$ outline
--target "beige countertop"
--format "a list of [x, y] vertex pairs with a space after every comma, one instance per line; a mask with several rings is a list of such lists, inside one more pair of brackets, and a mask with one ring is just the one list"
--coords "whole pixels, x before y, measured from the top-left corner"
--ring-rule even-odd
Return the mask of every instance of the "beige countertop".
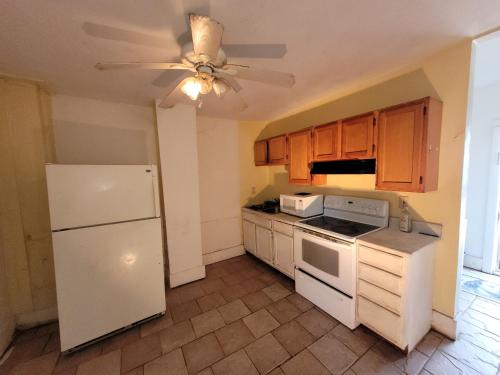
[[358, 244], [362, 244], [382, 250], [389, 249], [400, 251], [409, 254], [411, 254], [439, 240], [439, 238], [430, 235], [420, 234], [416, 228], [410, 233], [401, 232], [397, 226], [391, 225], [393, 226], [365, 235], [357, 239]]
[[245, 207], [241, 209], [245, 212], [246, 212], [264, 217], [268, 219], [274, 220], [282, 222], [293, 225], [296, 222], [303, 219], [305, 218], [289, 215], [290, 214], [281, 213], [271, 214], [254, 210]]

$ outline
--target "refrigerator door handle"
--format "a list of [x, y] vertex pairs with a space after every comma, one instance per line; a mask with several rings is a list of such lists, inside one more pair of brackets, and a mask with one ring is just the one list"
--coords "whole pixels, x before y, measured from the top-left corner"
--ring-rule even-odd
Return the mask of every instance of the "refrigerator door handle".
[[155, 213], [155, 217], [161, 217], [161, 210], [159, 192], [159, 186], [158, 169], [156, 165], [151, 165], [152, 175], [153, 190], [154, 194]]

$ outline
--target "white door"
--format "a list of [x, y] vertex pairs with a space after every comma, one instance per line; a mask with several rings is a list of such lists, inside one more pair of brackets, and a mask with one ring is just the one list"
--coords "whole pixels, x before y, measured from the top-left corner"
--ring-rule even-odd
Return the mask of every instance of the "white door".
[[276, 267], [289, 276], [294, 278], [294, 272], [293, 249], [293, 237], [288, 236], [278, 232], [274, 232], [273, 236], [274, 240], [275, 262]]
[[256, 225], [253, 223], [246, 220], [243, 220], [243, 236], [244, 248], [248, 251], [254, 255], [258, 255], [256, 253]]
[[61, 345], [62, 352], [69, 349], [146, 318], [165, 311], [165, 298], [161, 225], [160, 218], [143, 220], [56, 232], [53, 233], [53, 244]]
[[271, 230], [258, 226], [256, 226], [256, 246], [257, 256], [263, 260], [268, 263], [273, 264], [273, 245], [272, 234]]
[[52, 230], [56, 230], [119, 222], [160, 216], [156, 167], [151, 165], [69, 165], [47, 164], [46, 170], [50, 211], [51, 226]]

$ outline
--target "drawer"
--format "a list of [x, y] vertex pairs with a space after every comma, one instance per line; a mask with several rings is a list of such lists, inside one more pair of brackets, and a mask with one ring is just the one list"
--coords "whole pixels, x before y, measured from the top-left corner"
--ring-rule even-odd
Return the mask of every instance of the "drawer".
[[403, 257], [392, 254], [382, 251], [376, 250], [359, 244], [358, 249], [358, 259], [359, 261], [394, 274], [401, 276], [403, 275], [403, 271], [404, 261]]
[[370, 283], [378, 286], [382, 288], [400, 296], [402, 295], [403, 281], [401, 277], [395, 275], [381, 270], [363, 263], [358, 263], [358, 278], [366, 281]]
[[273, 230], [289, 236], [293, 237], [293, 226], [289, 224], [287, 224], [277, 221], [273, 221]]
[[248, 221], [255, 223], [255, 224], [268, 229], [272, 229], [272, 220], [268, 219], [265, 217], [251, 213], [243, 212], [242, 214], [242, 218]]
[[401, 315], [402, 311], [402, 298], [385, 290], [362, 280], [358, 280], [358, 295], [362, 296], [372, 301], [385, 308], [386, 308], [399, 315]]
[[406, 346], [402, 339], [403, 335], [403, 323], [402, 318], [395, 314], [360, 296], [358, 298], [358, 319], [361, 324], [365, 325], [404, 350]]

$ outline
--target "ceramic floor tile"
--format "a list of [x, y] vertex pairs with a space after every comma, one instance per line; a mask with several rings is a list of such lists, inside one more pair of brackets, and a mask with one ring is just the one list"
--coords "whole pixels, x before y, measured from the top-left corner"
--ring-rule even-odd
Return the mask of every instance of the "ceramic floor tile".
[[337, 321], [316, 309], [317, 308], [312, 308], [295, 319], [308, 330], [314, 337], [319, 338], [339, 324]]
[[282, 369], [280, 368], [282, 367], [278, 367], [276, 368], [269, 373], [269, 375], [285, 375]]
[[9, 375], [31, 375], [35, 374], [40, 375], [48, 375], [52, 374], [56, 364], [59, 354], [58, 352], [52, 352], [35, 358], [31, 360], [19, 364], [13, 368]]
[[260, 310], [261, 308], [266, 306], [272, 303], [272, 300], [261, 290], [247, 295], [241, 298], [242, 300], [249, 309], [253, 312]]
[[498, 336], [500, 336], [500, 319], [496, 319], [496, 318], [489, 315], [473, 309], [468, 309], [460, 315], [460, 320], [464, 321], [477, 326]]
[[240, 350], [218, 362], [212, 366], [213, 373], [216, 375], [260, 375], [250, 360], [244, 350]]
[[97, 343], [82, 349], [76, 352], [63, 355], [60, 356], [58, 361], [54, 372], [57, 373], [60, 371], [72, 368], [77, 366], [80, 364], [90, 360], [101, 355], [102, 351], [102, 343]]
[[181, 349], [177, 349], [156, 359], [145, 364], [144, 367], [144, 375], [187, 375], [188, 373], [184, 359]]
[[255, 337], [258, 338], [279, 327], [279, 323], [266, 309], [262, 309], [244, 318], [243, 321], [250, 330]]
[[186, 362], [189, 374], [194, 374], [213, 364], [223, 358], [224, 354], [217, 340], [215, 335], [212, 333], [187, 344], [182, 347], [182, 351]]
[[46, 354], [55, 351], [59, 351], [60, 353], [60, 339], [59, 332], [52, 332], [54, 333], [50, 334], [49, 339], [44, 348], [43, 353]]
[[309, 351], [331, 372], [334, 374], [341, 374], [349, 368], [358, 358], [358, 356], [336, 338], [332, 333], [328, 333], [309, 347]]
[[197, 299], [197, 301], [202, 311], [205, 312], [216, 308], [225, 304], [226, 304], [226, 300], [224, 299], [220, 293], [212, 293]]
[[416, 350], [413, 351], [399, 360], [394, 363], [402, 372], [408, 375], [418, 375], [423, 369], [426, 362], [428, 361], [428, 357]]
[[451, 356], [438, 350], [437, 350], [427, 362], [424, 367], [427, 372], [433, 375], [480, 375], [480, 373], [457, 360]]
[[83, 363], [79, 365], [77, 371], [76, 375], [120, 375], [121, 359], [121, 350], [115, 350], [115, 351], [102, 355], [91, 360]]
[[36, 328], [36, 336], [43, 336], [49, 334], [56, 333], [54, 332], [59, 332], [59, 327], [58, 322], [55, 322], [51, 323], [45, 324]]
[[[139, 366], [141, 367], [136, 368], [125, 373], [122, 373], [122, 375], [144, 375], [144, 371], [143, 366]], [[56, 375], [60, 375], [58, 374], [53, 374]]]
[[297, 307], [286, 299], [282, 299], [277, 301], [266, 307], [266, 308], [273, 316], [276, 320], [283, 324], [299, 316], [301, 312]]
[[366, 352], [378, 339], [377, 337], [364, 327], [360, 326], [353, 331], [341, 324], [340, 324], [331, 331], [335, 337], [350, 349], [358, 356], [360, 356]]
[[489, 374], [496, 375], [500, 364], [500, 358], [493, 354], [481, 348], [474, 345], [468, 341], [459, 339], [454, 341], [445, 338], [439, 347], [438, 350], [445, 353], [481, 373], [487, 375]]
[[223, 318], [226, 323], [230, 323], [242, 318], [250, 314], [251, 312], [241, 300], [237, 299], [229, 303], [218, 308], [218, 310], [221, 314]]
[[246, 346], [256, 339], [254, 337], [248, 328], [241, 319], [235, 322], [216, 331], [215, 333], [221, 345], [226, 356]]
[[150, 334], [155, 333], [172, 325], [173, 325], [173, 321], [171, 317], [169, 312], [167, 311], [165, 315], [144, 323], [140, 327], [140, 334], [142, 338]]
[[185, 321], [178, 324], [172, 326], [160, 332], [160, 338], [162, 353], [165, 354], [173, 350], [182, 346], [195, 339], [195, 335], [190, 321]]
[[307, 311], [313, 307], [314, 307], [314, 304], [302, 296], [296, 293], [294, 293], [287, 297], [287, 300], [294, 304], [301, 312], [303, 312]]
[[219, 311], [214, 309], [197, 316], [191, 319], [194, 331], [197, 337], [200, 337], [206, 334], [214, 331], [224, 326], [225, 325], [224, 320]]
[[285, 324], [274, 330], [273, 335], [285, 348], [291, 355], [295, 355], [300, 352], [315, 341], [315, 338], [301, 325], [297, 321], [292, 321]]
[[221, 295], [223, 296], [226, 301], [233, 301], [242, 297], [247, 294], [247, 292], [245, 288], [240, 284], [237, 284], [232, 286], [228, 286], [220, 290]]
[[103, 343], [102, 353], [107, 353], [123, 347], [124, 346], [136, 341], [140, 339], [140, 327], [135, 327], [127, 330], [118, 334], [112, 336], [104, 340]]
[[36, 329], [28, 331], [31, 332], [28, 337], [26, 332], [20, 337], [22, 337], [21, 341], [16, 343], [10, 355], [0, 369], [8, 371], [4, 369], [10, 369], [17, 365], [35, 358], [43, 354], [44, 349], [50, 338], [50, 335], [46, 335], [39, 337], [36, 336]]
[[290, 357], [288, 353], [274, 337], [272, 334], [267, 334], [246, 347], [245, 350], [260, 374], [266, 374], [284, 362]]
[[443, 339], [442, 335], [434, 331], [430, 331], [430, 332], [426, 334], [422, 340], [418, 343], [416, 349], [420, 351], [422, 353], [429, 357], [431, 357], [434, 352], [438, 347]]
[[304, 350], [281, 366], [282, 369], [285, 375], [329, 375], [330, 373], [308, 350]]
[[182, 321], [187, 320], [202, 313], [200, 308], [196, 301], [197, 300], [193, 300], [188, 302], [179, 304], [175, 306], [170, 309], [172, 317], [174, 323], [178, 323]]
[[273, 283], [273, 284], [261, 290], [272, 300], [277, 301], [291, 294], [291, 292], [282, 285], [279, 283]]
[[160, 356], [162, 352], [159, 334], [152, 334], [125, 346], [122, 349], [122, 372], [125, 372], [135, 368]]
[[196, 375], [213, 375], [213, 372], [211, 368], [207, 368], [197, 373]]
[[403, 372], [399, 370], [396, 366], [372, 350], [370, 350], [362, 356], [354, 365], [351, 369], [357, 374], [367, 374], [399, 375], [403, 375]]
[[204, 281], [201, 285], [202, 289], [204, 290], [206, 294], [211, 294], [219, 291], [225, 287], [226, 287], [226, 285], [222, 280], [222, 279], [217, 278], [215, 279], [208, 279]]
[[465, 340], [483, 349], [500, 357], [500, 338], [492, 333], [484, 330], [476, 326], [471, 324], [464, 321], [459, 320], [458, 325], [458, 340]]
[[474, 300], [470, 306], [470, 309], [472, 309], [480, 312], [500, 320], [500, 304], [495, 302], [479, 297]]
[[241, 281], [241, 286], [245, 289], [247, 293], [253, 293], [260, 290], [268, 286], [264, 282], [258, 279], [250, 278], [246, 280], [242, 282]]

